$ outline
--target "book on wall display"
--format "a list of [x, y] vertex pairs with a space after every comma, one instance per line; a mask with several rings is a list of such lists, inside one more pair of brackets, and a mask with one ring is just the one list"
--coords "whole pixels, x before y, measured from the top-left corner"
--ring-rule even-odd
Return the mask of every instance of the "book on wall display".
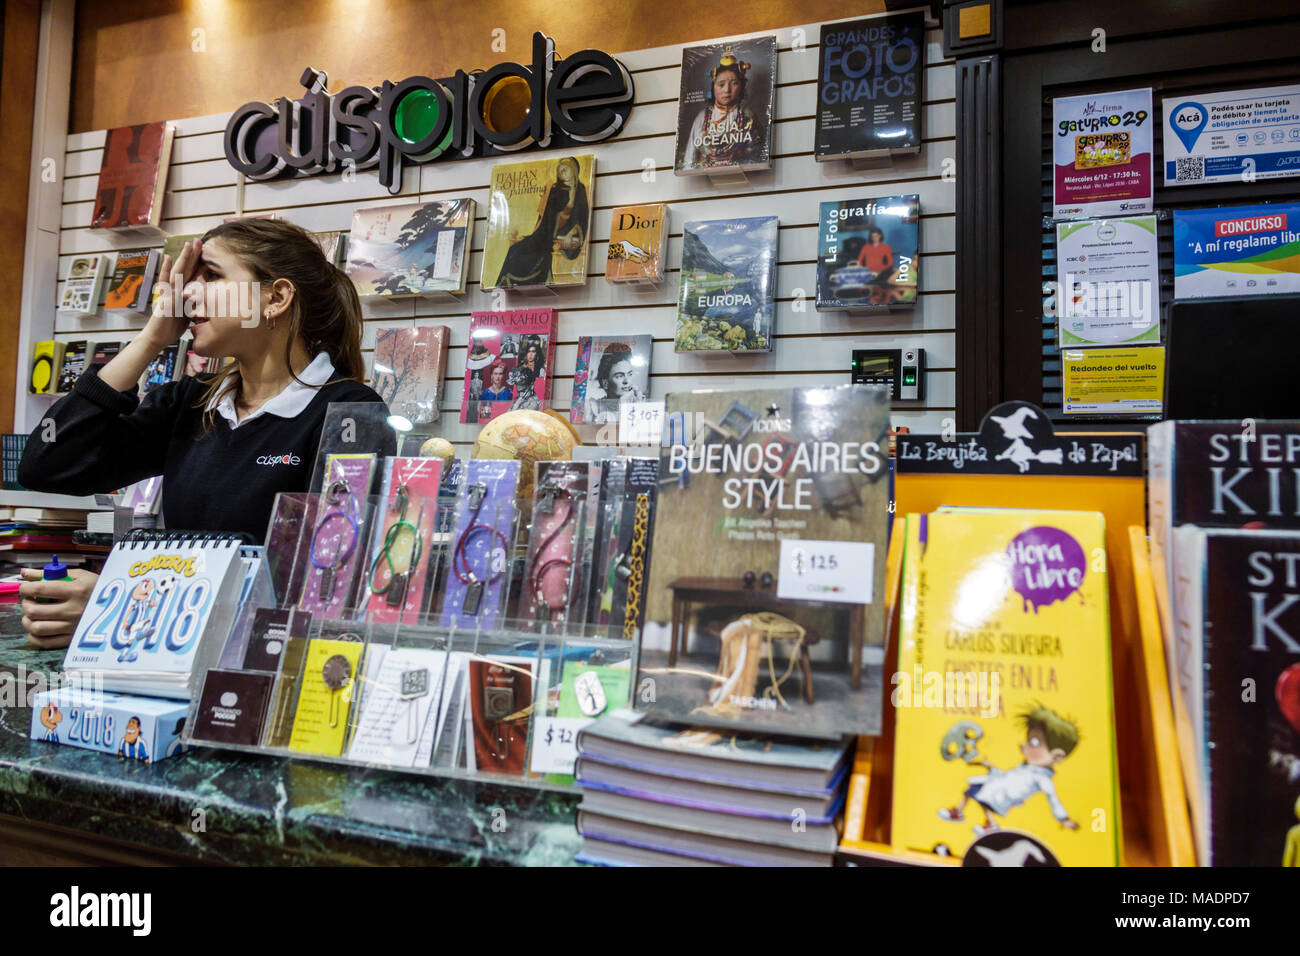
[[121, 342], [95, 341], [89, 364], [103, 367], [121, 351]]
[[170, 123], [156, 122], [112, 129], [107, 131], [90, 227], [98, 229], [132, 229], [156, 233], [160, 224], [175, 127]]
[[1178, 638], [1177, 686], [1188, 718], [1178, 723], [1198, 860], [1202, 866], [1300, 866], [1300, 588], [1295, 569], [1300, 566], [1300, 531], [1213, 529], [1184, 526], [1174, 531], [1177, 600], [1175, 610]]
[[1194, 209], [1176, 209], [1173, 214], [1174, 258], [1174, 298], [1179, 299], [1225, 296], [1296, 293], [1300, 288], [1300, 203], [1271, 203], [1257, 205]]
[[615, 207], [611, 213], [611, 228], [607, 253], [606, 280], [613, 282], [658, 282], [664, 278], [669, 230], [668, 206], [662, 202], [640, 205]]
[[542, 410], [549, 407], [553, 374], [556, 316], [554, 308], [472, 313], [460, 421], [464, 423], [479, 423], [491, 420], [511, 410], [521, 409]]
[[492, 170], [481, 278], [481, 289], [580, 286], [586, 284], [590, 223], [594, 203], [595, 157], [589, 153], [514, 163], [498, 163]]
[[674, 170], [678, 175], [739, 173], [770, 169], [775, 96], [777, 48], [774, 36], [683, 48]]
[[1120, 804], [1113, 703], [1104, 516], [1098, 512], [954, 508], [906, 517], [898, 670], [893, 700], [896, 709], [891, 840], [897, 848], [962, 857], [974, 849], [975, 858], [1013, 850], [1004, 840], [1009, 830], [1027, 842], [1020, 848], [1040, 865], [1111, 866], [1120, 864]]
[[[884, 567], [888, 512], [888, 390], [880, 386], [846, 385], [838, 387], [699, 391], [667, 395], [665, 416], [689, 422], [662, 454], [638, 679], [654, 679], [654, 700], [637, 697], [636, 708], [659, 718], [746, 730], [820, 737], [879, 732], [881, 715], [879, 648], [883, 639]], [[773, 674], [756, 663], [769, 649], [781, 663]]]
[[438, 420], [443, 380], [445, 376], [450, 329], [445, 326], [422, 326], [418, 327], [378, 327], [375, 332], [375, 346], [372, 359], [372, 386], [394, 414], [403, 416], [413, 424], [427, 424]]
[[465, 198], [433, 202], [359, 208], [355, 211], [347, 243], [347, 273], [362, 296], [412, 296], [441, 293], [459, 294], [465, 291], [470, 235], [473, 223], [474, 201]]
[[107, 288], [104, 305], [106, 309], [116, 309], [129, 310], [142, 313], [149, 310], [161, 256], [160, 250], [155, 249], [119, 252]]
[[89, 365], [94, 349], [93, 343], [87, 340], [75, 340], [66, 343], [63, 358], [60, 365], [56, 381], [55, 392], [64, 393], [71, 391], [77, 380]]
[[576, 424], [617, 423], [619, 419], [619, 407], [621, 403], [646, 401], [649, 394], [650, 361], [653, 343], [652, 335], [583, 336], [579, 338], [570, 415], [570, 421]]
[[917, 297], [919, 278], [919, 194], [820, 203], [816, 303], [817, 310], [871, 310], [913, 306]]
[[150, 361], [140, 379], [140, 393], [142, 397], [161, 385], [176, 380], [183, 371], [183, 367], [177, 367], [180, 361], [178, 345], [174, 344], [165, 347]]
[[919, 152], [921, 143], [922, 89], [925, 62], [924, 11], [827, 24], [821, 26], [814, 156], [819, 161], [838, 159], [875, 159]]
[[328, 262], [332, 265], [338, 266], [346, 261], [346, 233], [339, 231], [327, 231], [325, 232], [315, 232], [311, 234], [313, 238], [317, 243]]
[[60, 312], [81, 315], [93, 315], [98, 312], [99, 302], [108, 265], [108, 256], [103, 254], [74, 257], [70, 265], [68, 275], [64, 282], [58, 308]]
[[48, 340], [34, 343], [28, 390], [31, 394], [49, 394], [54, 391], [65, 349], [64, 343], [53, 340]]
[[685, 223], [683, 230], [683, 247], [678, 311], [674, 346], [676, 351], [771, 352], [774, 327], [777, 250], [779, 220], [775, 217], [748, 218]]

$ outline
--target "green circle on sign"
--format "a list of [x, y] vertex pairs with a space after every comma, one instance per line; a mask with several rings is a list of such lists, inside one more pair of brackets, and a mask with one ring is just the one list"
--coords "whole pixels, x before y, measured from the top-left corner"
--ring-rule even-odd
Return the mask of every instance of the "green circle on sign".
[[[394, 130], [399, 137], [409, 143], [418, 142], [429, 134], [437, 124], [440, 108], [437, 95], [431, 90], [415, 89], [407, 93], [398, 104], [394, 114]], [[452, 139], [452, 124], [449, 122], [446, 134], [441, 143], [430, 154], [435, 155], [447, 149]]]

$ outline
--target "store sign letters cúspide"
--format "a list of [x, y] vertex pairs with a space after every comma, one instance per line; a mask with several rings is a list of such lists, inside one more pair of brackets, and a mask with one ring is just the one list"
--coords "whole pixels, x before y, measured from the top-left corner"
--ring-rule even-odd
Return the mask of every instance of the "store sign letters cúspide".
[[[350, 166], [357, 170], [378, 166], [379, 181], [393, 194], [401, 191], [403, 163], [470, 159], [541, 148], [564, 148], [608, 139], [625, 126], [633, 104], [634, 88], [630, 74], [619, 61], [599, 50], [585, 50], [557, 60], [553, 40], [538, 32], [533, 36], [531, 66], [507, 61], [479, 73], [461, 71], [440, 80], [418, 75], [378, 87], [350, 86], [335, 94], [326, 90], [327, 74], [308, 68], [300, 79], [307, 92], [297, 101], [282, 97], [271, 104], [250, 101], [233, 112], [224, 131], [224, 153], [231, 166], [252, 180], [265, 180], [330, 172]], [[504, 114], [520, 121], [513, 128], [498, 129], [490, 105], [494, 95], [512, 86], [515, 90], [515, 111]], [[521, 84], [527, 88], [527, 106], [523, 108]]]

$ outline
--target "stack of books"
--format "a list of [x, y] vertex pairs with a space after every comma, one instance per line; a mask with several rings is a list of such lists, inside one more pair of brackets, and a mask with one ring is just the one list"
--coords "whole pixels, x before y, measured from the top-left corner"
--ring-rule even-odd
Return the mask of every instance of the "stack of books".
[[613, 711], [579, 732], [576, 776], [584, 791], [577, 824], [584, 839], [580, 862], [614, 866], [831, 866], [838, 839], [835, 818], [843, 802], [848, 765], [847, 744], [744, 734], [656, 722], [628, 709]]

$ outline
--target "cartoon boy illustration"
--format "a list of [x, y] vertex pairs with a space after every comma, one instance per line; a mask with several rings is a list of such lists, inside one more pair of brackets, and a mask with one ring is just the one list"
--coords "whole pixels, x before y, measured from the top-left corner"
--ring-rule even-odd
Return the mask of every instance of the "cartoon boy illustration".
[[59, 743], [58, 725], [63, 719], [63, 715], [56, 706], [51, 703], [42, 708], [39, 718], [42, 725], [46, 728], [45, 741]]
[[126, 642], [118, 659], [119, 662], [134, 661], [138, 655], [136, 645], [142, 637], [146, 637], [151, 628], [150, 612], [158, 607], [158, 602], [154, 596], [155, 585], [153, 581], [146, 577], [139, 582], [133, 592], [123, 617], [121, 633]]
[[942, 808], [937, 812], [941, 819], [957, 822], [964, 820], [964, 809], [968, 801], [974, 800], [984, 812], [984, 824], [973, 826], [976, 837], [1001, 829], [992, 816], [1005, 817], [1010, 810], [1023, 804], [1040, 791], [1046, 796], [1054, 816], [1065, 829], [1076, 830], [1080, 824], [1073, 820], [1057, 795], [1053, 780], [1055, 767], [1073, 751], [1079, 742], [1079, 731], [1075, 725], [1039, 703], [1016, 717], [1026, 728], [1026, 740], [1020, 747], [1025, 762], [1009, 770], [999, 770], [985, 761], [975, 760], [971, 764], [987, 767], [989, 774], [969, 778], [960, 803], [952, 808]]
[[[1295, 826], [1291, 827], [1288, 832], [1285, 844], [1282, 863], [1282, 867], [1300, 867], [1300, 822]], [[1300, 821], [1300, 797], [1298, 797], [1294, 806], [1295, 815]]]
[[138, 716], [133, 716], [128, 719], [125, 731], [119, 747], [119, 753], [121, 757], [139, 759], [145, 763], [149, 762], [148, 754], [141, 736], [141, 723]]

